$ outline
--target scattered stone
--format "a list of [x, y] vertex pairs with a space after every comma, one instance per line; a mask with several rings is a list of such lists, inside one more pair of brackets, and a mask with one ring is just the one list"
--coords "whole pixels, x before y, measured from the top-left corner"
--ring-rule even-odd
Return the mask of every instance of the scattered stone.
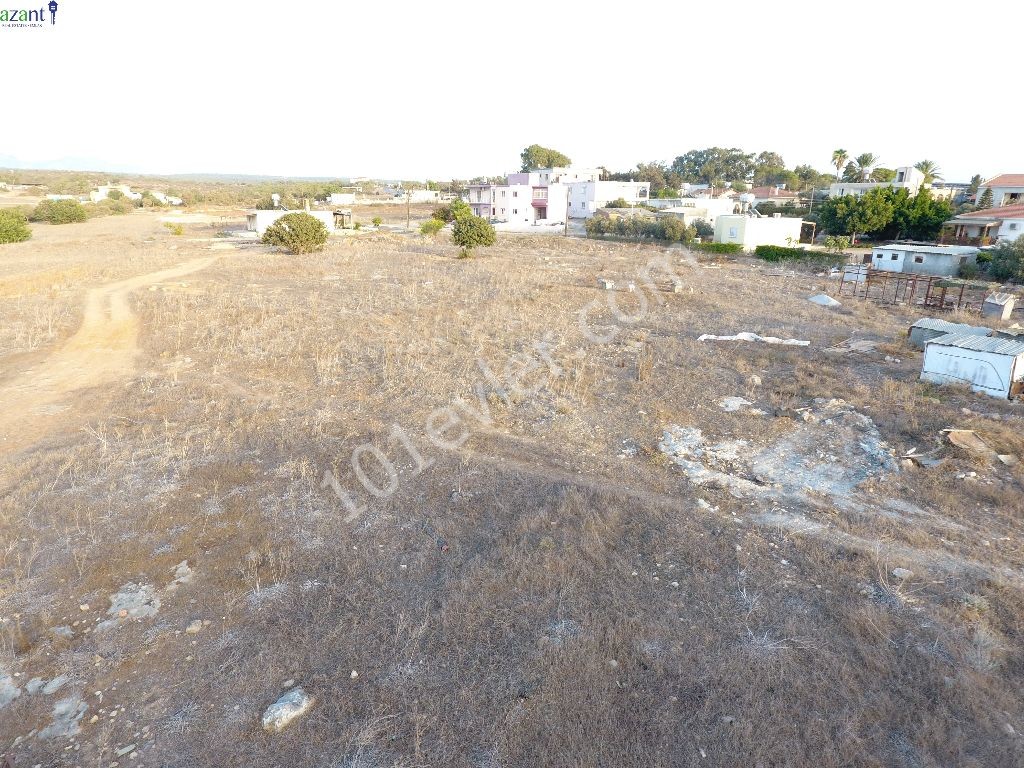
[[89, 604], [85, 603], [79, 605], [79, 609], [84, 612], [89, 610], [90, 608]]
[[1013, 726], [1009, 723], [1004, 723], [1003, 729], [1006, 734], [1010, 736], [1014, 736], [1016, 732]]
[[90, 719], [89, 722], [90, 724], [94, 724], [99, 721], [99, 716], [94, 714]]
[[748, 382], [752, 387], [761, 386], [763, 381], [759, 375], [754, 374], [748, 377]]
[[185, 631], [188, 634], [198, 634], [203, 628], [203, 623], [201, 619], [196, 619], [191, 622], [188, 626]]
[[842, 306], [840, 302], [825, 294], [819, 294], [808, 298], [808, 301], [824, 307], [833, 308]]
[[722, 721], [724, 724], [731, 725], [735, 724], [735, 717], [730, 715], [726, 715], [722, 717]]
[[597, 278], [597, 283], [599, 288], [605, 290], [610, 290], [614, 289], [615, 282], [611, 280], [603, 277]]
[[296, 687], [281, 696], [274, 704], [270, 705], [264, 713], [262, 719], [262, 725], [264, 729], [273, 732], [279, 732], [289, 725], [292, 721], [306, 713], [315, 704], [315, 698], [306, 693], [301, 687]]
[[0, 710], [20, 696], [21, 691], [12, 677], [0, 667]]
[[69, 678], [67, 675], [58, 675], [45, 685], [42, 689], [42, 693], [45, 695], [51, 695], [61, 688], [64, 684], [68, 682]]
[[619, 667], [619, 662], [614, 659], [610, 659], [608, 663], [610, 667], [615, 668]]
[[87, 709], [86, 703], [76, 694], [60, 700], [55, 703], [52, 712], [53, 722], [39, 732], [40, 738], [45, 739], [60, 737], [72, 736], [78, 733], [80, 729], [79, 722]]
[[73, 638], [74, 634], [72, 628], [66, 625], [51, 628], [51, 633], [59, 637], [68, 638]]
[[292, 687], [296, 684], [294, 679], [288, 679], [282, 684], [282, 688], [287, 689]]
[[34, 694], [41, 690], [45, 682], [43, 678], [35, 677], [28, 681], [25, 686], [25, 690], [29, 695]]
[[121, 757], [126, 755], [132, 752], [136, 749], [137, 745], [135, 744], [131, 744], [116, 750], [116, 757]]
[[1012, 467], [1018, 464], [1018, 460], [1017, 456], [1010, 454], [998, 454], [997, 457], [1002, 464]]
[[350, 676], [351, 679], [357, 679], [359, 675], [358, 674], [357, 670], [352, 670]]
[[671, 286], [671, 291], [674, 293], [682, 293], [684, 286], [683, 281], [677, 278], [673, 278]]
[[166, 586], [166, 591], [172, 591], [182, 584], [191, 583], [193, 576], [193, 572], [186, 559], [174, 567], [174, 576], [171, 582]]
[[913, 576], [913, 572], [907, 569], [900, 567], [895, 568], [891, 571], [891, 575], [895, 578], [901, 580], [905, 580]]
[[111, 606], [107, 612], [109, 616], [114, 617], [100, 623], [97, 628], [101, 630], [105, 630], [117, 625], [127, 618], [142, 618], [155, 616], [158, 612], [160, 607], [160, 599], [152, 585], [143, 585], [130, 582], [123, 585], [118, 592], [110, 596]]

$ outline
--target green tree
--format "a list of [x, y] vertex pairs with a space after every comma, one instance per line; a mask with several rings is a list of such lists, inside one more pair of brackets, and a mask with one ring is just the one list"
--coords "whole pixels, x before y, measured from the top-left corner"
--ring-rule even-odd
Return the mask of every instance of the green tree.
[[785, 163], [781, 155], [777, 153], [769, 151], [763, 151], [758, 154], [754, 160], [754, 168], [757, 169], [769, 167], [776, 168], [785, 168]]
[[896, 171], [892, 169], [880, 167], [876, 167], [871, 171], [870, 178], [871, 182], [892, 182], [896, 177]]
[[845, 149], [838, 149], [833, 151], [832, 156], [832, 164], [836, 169], [836, 181], [839, 181], [842, 170], [847, 164], [849, 156]]
[[942, 176], [941, 169], [932, 161], [927, 159], [918, 162], [913, 166], [918, 170], [924, 174], [926, 184], [930, 184], [935, 180], [942, 180]]
[[698, 219], [694, 221], [693, 226], [695, 230], [695, 236], [699, 237], [703, 240], [714, 236], [714, 226], [704, 219]]
[[112, 200], [120, 200], [125, 196], [120, 190], [114, 189], [109, 189], [107, 195], [107, 197]]
[[739, 148], [728, 148], [712, 147], [704, 150], [693, 150], [675, 158], [671, 166], [672, 170], [679, 174], [681, 181], [692, 183], [706, 183], [716, 187], [722, 186], [724, 181], [746, 180], [752, 175], [754, 164], [754, 155], [743, 153]]
[[860, 175], [860, 181], [866, 181], [869, 179], [871, 171], [879, 162], [878, 156], [871, 153], [864, 153], [854, 158], [854, 162]]
[[987, 209], [992, 207], [993, 203], [993, 194], [991, 188], [986, 188], [982, 194], [978, 201], [978, 209]]
[[521, 154], [522, 165], [520, 169], [524, 172], [532, 171], [540, 168], [567, 167], [571, 165], [571, 158], [553, 149], [542, 147], [536, 143], [525, 148]]
[[851, 243], [850, 238], [846, 236], [830, 236], [825, 237], [824, 244], [826, 251], [835, 255], [841, 255], [850, 247]]
[[471, 257], [473, 248], [492, 246], [496, 240], [496, 233], [493, 226], [481, 217], [470, 215], [456, 220], [453, 226], [452, 239], [453, 243], [462, 249], [461, 258]]
[[445, 223], [450, 223], [462, 218], [472, 215], [471, 207], [464, 201], [460, 199], [455, 199], [451, 203], [438, 207], [432, 214], [433, 218], [437, 219]]
[[970, 196], [976, 194], [983, 180], [980, 174], [976, 174], [971, 177], [969, 185], [967, 191]]
[[631, 208], [631, 205], [623, 198], [620, 198], [607, 202], [603, 207], [607, 208], [622, 209], [627, 208]]
[[851, 161], [847, 163], [842, 172], [841, 180], [844, 182], [852, 182], [857, 183], [861, 181], [861, 176], [860, 171], [855, 162]]
[[264, 244], [286, 247], [292, 254], [300, 254], [312, 252], [322, 249], [330, 235], [322, 220], [303, 212], [287, 213], [278, 219], [266, 229], [262, 239]]
[[30, 221], [44, 221], [53, 224], [63, 224], [85, 222], [88, 218], [88, 212], [77, 200], [43, 200], [36, 207], [29, 217]]
[[991, 259], [989, 266], [989, 275], [997, 280], [1002, 281], [1012, 280], [1018, 282], [1024, 281], [1024, 235], [1011, 242], [1003, 242], [990, 251]]
[[17, 208], [0, 209], [0, 244], [19, 242], [25, 241], [31, 238], [32, 233], [27, 224], [27, 218], [24, 212]]
[[833, 235], [844, 234], [850, 235], [852, 243], [856, 243], [856, 235], [879, 230], [888, 225], [893, 216], [894, 207], [885, 189], [876, 188], [870, 190], [860, 197], [847, 195], [830, 198], [823, 202], [819, 210], [821, 221], [828, 233]]

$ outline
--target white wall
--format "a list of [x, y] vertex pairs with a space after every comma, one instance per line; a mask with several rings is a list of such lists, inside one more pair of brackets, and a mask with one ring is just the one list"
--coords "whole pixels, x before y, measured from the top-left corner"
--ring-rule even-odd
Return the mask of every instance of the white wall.
[[[998, 186], [999, 187], [991, 187], [993, 194], [993, 198], [992, 207], [999, 207], [1010, 203], [1019, 204], [1024, 203], [1024, 187], [1020, 187]], [[976, 202], [980, 201], [985, 190], [990, 187], [980, 186], [977, 193]], [[1006, 198], [1013, 193], [1021, 196], [1015, 201], [1012, 201]]]
[[1024, 372], [1024, 354], [1015, 358], [1010, 356], [946, 346], [934, 342], [926, 345], [920, 380], [938, 383], [968, 383], [974, 391], [1003, 398], [1008, 397], [1011, 380], [1015, 377], [1019, 379]]
[[622, 198], [628, 203], [642, 205], [648, 202], [650, 194], [650, 182], [589, 181], [569, 183], [570, 193], [569, 217], [574, 218], [590, 218], [600, 208], [612, 201]]
[[297, 211], [275, 210], [249, 210], [247, 214], [247, 230], [256, 232], [258, 236], [262, 237], [268, 227], [281, 217], [289, 213], [306, 213], [322, 221], [330, 232], [335, 231], [333, 211]]
[[355, 203], [355, 193], [331, 193], [328, 200], [331, 205], [351, 205]]
[[786, 247], [798, 247], [802, 222], [800, 218], [786, 217], [752, 217], [740, 214], [721, 215], [716, 218], [714, 242], [740, 244], [746, 250], [752, 250], [759, 245], [774, 245]]

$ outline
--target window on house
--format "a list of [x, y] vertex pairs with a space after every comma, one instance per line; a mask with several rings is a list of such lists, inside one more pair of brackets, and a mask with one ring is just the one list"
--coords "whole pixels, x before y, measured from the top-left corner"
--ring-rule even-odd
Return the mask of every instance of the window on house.
[[917, 263], [923, 263], [924, 261], [924, 256], [918, 255], [914, 257], [914, 262]]
[[898, 260], [898, 254], [894, 253], [890, 255], [891, 260]]
[[518, 210], [517, 209], [513, 209], [513, 214], [516, 215], [518, 214]]
[[1008, 227], [1010, 231], [1011, 230], [1016, 230], [1018, 227], [1017, 223], [1010, 223]]
[[513, 191], [513, 197], [517, 197], [518, 196], [518, 192], [517, 191]]
[[881, 260], [883, 255], [880, 253], [874, 255], [876, 260]]

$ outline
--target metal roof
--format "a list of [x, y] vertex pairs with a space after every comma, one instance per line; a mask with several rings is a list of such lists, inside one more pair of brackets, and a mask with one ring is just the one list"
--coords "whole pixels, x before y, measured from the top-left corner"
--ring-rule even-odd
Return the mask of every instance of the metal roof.
[[946, 334], [954, 334], [988, 336], [991, 332], [991, 328], [973, 326], [966, 324], [959, 324], [936, 318], [923, 318], [912, 324], [911, 328], [922, 328], [936, 331], [940, 331]]
[[991, 337], [966, 334], [948, 334], [929, 340], [928, 345], [934, 344], [1010, 356], [1016, 356], [1024, 354], [1024, 342], [998, 337]]
[[955, 256], [968, 255], [977, 253], [979, 249], [971, 246], [937, 246], [893, 243], [895, 244], [877, 245], [872, 248], [875, 251], [885, 250]]
[[985, 298], [985, 303], [994, 303], [1000, 305], [1005, 305], [1015, 298], [1014, 294], [1001, 292], [995, 292]]

